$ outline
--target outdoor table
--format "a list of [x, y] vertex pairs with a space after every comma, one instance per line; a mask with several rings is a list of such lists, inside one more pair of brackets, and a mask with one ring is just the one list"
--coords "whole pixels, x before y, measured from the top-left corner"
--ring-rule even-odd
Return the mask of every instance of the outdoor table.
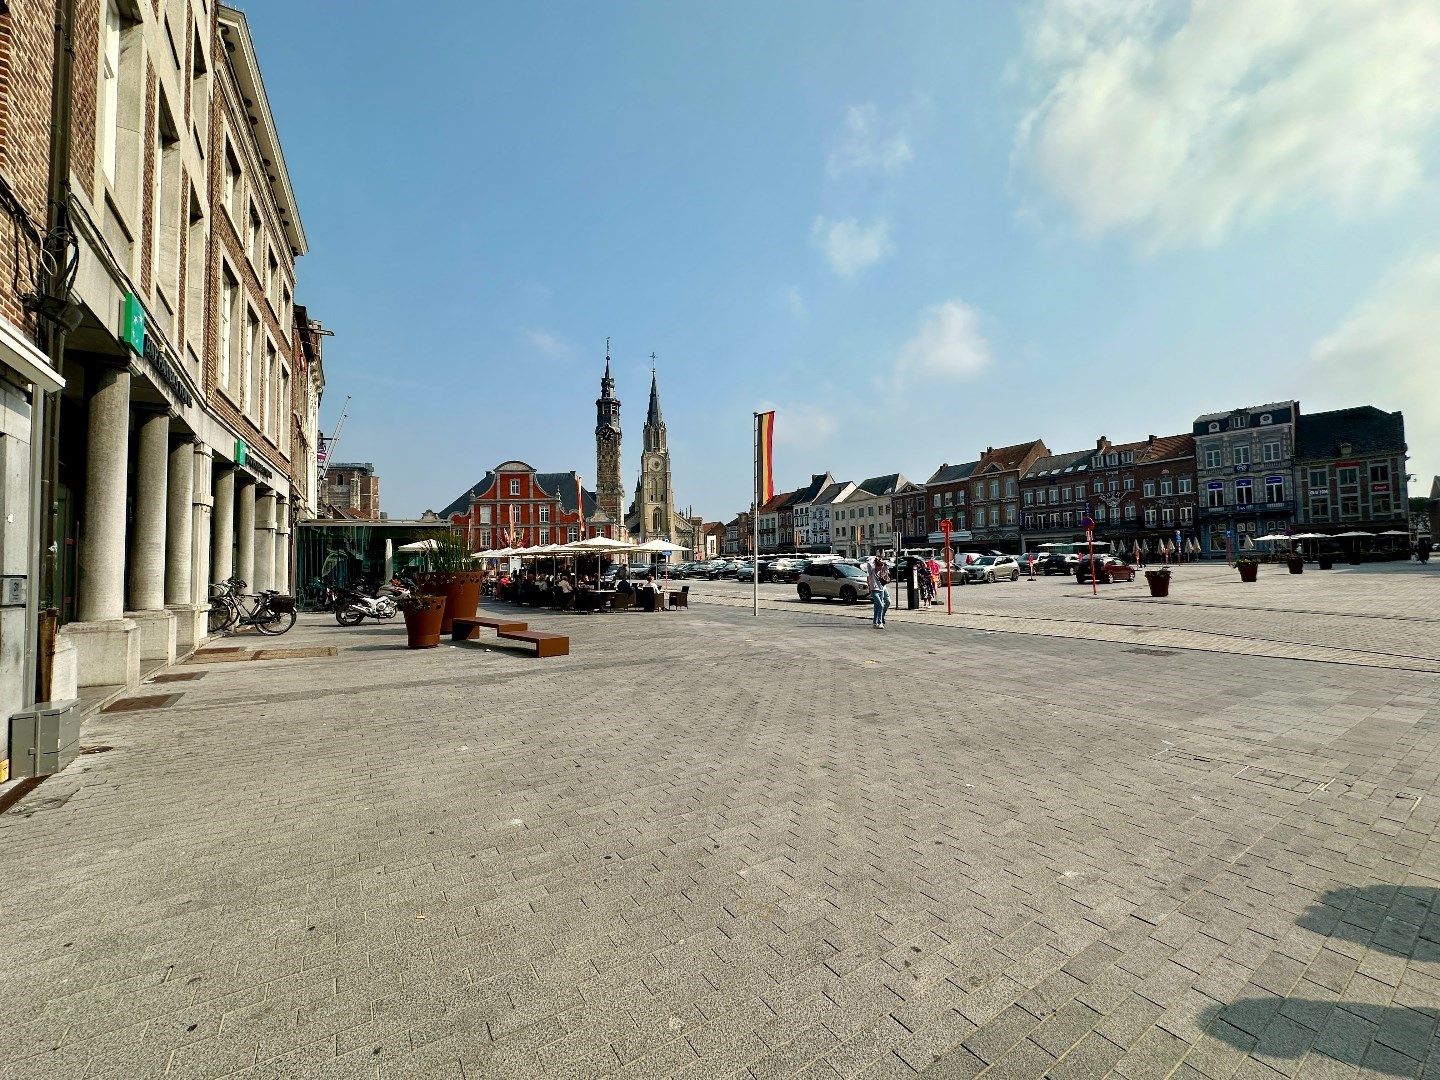
[[580, 592], [594, 598], [595, 610], [605, 610], [610, 608], [618, 591], [611, 589], [604, 589], [582, 588]]

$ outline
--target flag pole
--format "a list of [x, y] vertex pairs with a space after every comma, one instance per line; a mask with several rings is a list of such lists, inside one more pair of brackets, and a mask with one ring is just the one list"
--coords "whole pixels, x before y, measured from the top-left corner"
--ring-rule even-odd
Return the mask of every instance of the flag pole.
[[759, 464], [759, 412], [752, 415], [752, 453], [754, 461], [752, 492], [752, 549], [751, 554], [753, 571], [752, 576], [752, 615], [758, 618], [758, 504], [760, 481]]

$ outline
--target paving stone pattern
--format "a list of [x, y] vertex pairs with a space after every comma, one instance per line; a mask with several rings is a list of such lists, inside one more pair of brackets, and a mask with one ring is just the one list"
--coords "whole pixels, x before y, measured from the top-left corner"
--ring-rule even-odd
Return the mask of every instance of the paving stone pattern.
[[[339, 650], [337, 656], [208, 663], [169, 709], [96, 715], [82, 741], [96, 748], [0, 816], [0, 916], [9, 930], [0, 971], [0, 1077], [963, 1077], [1225, 1077], [1440, 1076], [1440, 686], [1428, 672], [1184, 648], [1147, 650], [1045, 632], [1046, 619], [1074, 620], [1074, 584], [1055, 583], [1047, 602], [1032, 593], [1036, 632], [988, 633], [905, 612], [878, 633], [845, 608], [772, 602], [757, 620], [721, 588], [687, 612], [603, 617], [526, 612], [533, 627], [570, 633], [572, 656], [542, 661], [477, 645], [408, 653], [398, 624], [347, 629], [308, 615], [282, 644]], [[1380, 586], [1415, 598], [1393, 609], [1419, 653], [1436, 653], [1432, 581], [1397, 575]], [[1260, 636], [1287, 636], [1296, 615], [1234, 608], [1227, 617]], [[1344, 608], [1338, 574], [1305, 596], [1318, 611]], [[1116, 599], [1091, 610], [1148, 606]]]

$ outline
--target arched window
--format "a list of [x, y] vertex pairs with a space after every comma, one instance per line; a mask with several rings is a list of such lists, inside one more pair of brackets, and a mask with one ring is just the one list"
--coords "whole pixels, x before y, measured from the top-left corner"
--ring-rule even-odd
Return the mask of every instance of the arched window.
[[662, 514], [660, 508], [656, 507], [653, 511], [652, 518], [652, 530], [656, 532], [660, 532], [662, 521]]

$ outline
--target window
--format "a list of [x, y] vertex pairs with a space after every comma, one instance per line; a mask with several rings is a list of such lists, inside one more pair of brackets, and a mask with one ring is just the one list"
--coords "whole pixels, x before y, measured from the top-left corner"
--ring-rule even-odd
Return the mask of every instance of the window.
[[568, 541], [572, 543], [577, 542], [579, 538], [579, 531], [577, 526], [570, 526], [568, 529]]
[[1012, 526], [1016, 524], [1017, 518], [1017, 508], [1013, 505], [1006, 505], [1005, 515], [1006, 524]]
[[1266, 413], [1260, 415], [1259, 419], [1260, 425], [1268, 425], [1272, 423], [1273, 419], [1272, 414]]
[[1123, 451], [1120, 455], [1120, 460], [1122, 464], [1129, 464], [1133, 463], [1134, 457], [1133, 451]]
[[1182, 524], [1190, 524], [1193, 519], [1193, 508], [1187, 505], [1180, 508], [1180, 520]]
[[1373, 517], [1388, 516], [1392, 515], [1392, 509], [1391, 498], [1389, 494], [1372, 494], [1371, 501], [1371, 513]]
[[539, 509], [539, 522], [544, 523], [549, 523], [550, 519], [550, 506], [541, 506]]
[[1106, 458], [1107, 464], [1111, 466], [1116, 466], [1118, 463], [1118, 453], [1109, 453]]
[[1217, 469], [1221, 467], [1221, 449], [1216, 447], [1205, 449], [1205, 455], [1204, 460], [1206, 469]]
[[1156, 491], [1154, 481], [1146, 479], [1143, 484], [1143, 489], [1142, 493], [1145, 498], [1154, 498]]
[[1154, 527], [1156, 524], [1156, 510], [1151, 507], [1147, 507], [1144, 512], [1144, 519], [1146, 527]]
[[242, 343], [242, 355], [241, 386], [242, 406], [247, 412], [251, 411], [258, 396], [255, 381], [256, 366], [254, 360], [256, 338], [259, 332], [259, 325], [254, 313], [247, 310], [245, 331]]
[[933, 495], [933, 502], [932, 504], [934, 508], [939, 508], [941, 505], [941, 496], [938, 492]]
[[1358, 478], [1359, 472], [1356, 466], [1337, 467], [1337, 481], [1339, 486], [1343, 488], [1348, 487], [1357, 487], [1359, 482]]
[[1023, 502], [1025, 506], [1031, 506], [1033, 503], [1033, 498], [1034, 492], [1027, 489], [1023, 494]]
[[1278, 462], [1281, 458], [1281, 443], [1277, 441], [1266, 441], [1263, 445], [1262, 451], [1263, 461], [1268, 462]]
[[1123, 489], [1128, 492], [1134, 490], [1135, 482], [1133, 476], [1126, 476], [1123, 480]]
[[1056, 488], [1052, 487], [1048, 489], [1048, 502], [1052, 504], [1057, 503], [1059, 498], [1059, 494]]
[[1389, 480], [1389, 467], [1387, 463], [1371, 463], [1369, 467], [1369, 479], [1371, 485], [1381, 485], [1388, 484]]
[[1193, 488], [1193, 482], [1191, 478], [1186, 476], [1178, 477], [1178, 486], [1177, 490], [1179, 495], [1192, 494]]
[[1072, 501], [1072, 489], [1069, 485], [1062, 489], [1061, 500], [1065, 502], [1069, 502]]
[[112, 0], [108, 0], [105, 6], [100, 71], [101, 78], [100, 97], [100, 155], [102, 169], [107, 180], [113, 185], [116, 177], [120, 87], [121, 38], [119, 14]]
[[1279, 503], [1284, 501], [1284, 487], [1282, 477], [1270, 477], [1265, 480], [1265, 498], [1267, 503]]
[[489, 524], [491, 521], [491, 512], [489, 507], [481, 507], [479, 511], [479, 521], [483, 524]]
[[1238, 506], [1250, 506], [1253, 502], [1253, 488], [1251, 484], [1244, 482], [1237, 482], [1235, 492], [1235, 504]]
[[1216, 433], [1220, 431], [1220, 424], [1217, 422], [1209, 422], [1207, 429], [1209, 433]]
[[1173, 482], [1170, 477], [1166, 476], [1161, 478], [1160, 483], [1160, 496], [1171, 496], [1173, 493]]
[[259, 215], [253, 204], [250, 208], [246, 226], [245, 247], [247, 255], [253, 264], [257, 259], [257, 243], [261, 226]]
[[1244, 413], [1232, 416], [1229, 426], [1233, 429], [1245, 428], [1249, 426], [1249, 415]]
[[1308, 481], [1311, 489], [1328, 489], [1328, 474], [1326, 469], [1321, 468], [1308, 470]]
[[944, 494], [944, 501], [947, 506], [954, 504], [954, 493], [950, 491], [946, 491]]
[[964, 489], [961, 488], [956, 491], [956, 501], [958, 505], [964, 505], [966, 493]]
[[1000, 485], [998, 479], [991, 479], [989, 487], [989, 496], [991, 500], [998, 500], [1000, 496]]
[[966, 524], [967, 518], [965, 511], [960, 511], [956, 516], [956, 521], [959, 528], [964, 529], [968, 526]]
[[1219, 508], [1225, 505], [1223, 486], [1207, 487], [1207, 500], [1206, 505], [1211, 508]]
[[219, 387], [229, 390], [231, 384], [231, 377], [233, 350], [233, 340], [238, 284], [227, 268], [222, 267], [219, 355], [217, 376]]
[[1340, 514], [1342, 518], [1351, 518], [1359, 516], [1359, 499], [1357, 494], [1348, 494], [1342, 493], [1340, 497]]
[[1007, 498], [1012, 498], [1016, 497], [1017, 489], [1017, 479], [1012, 477], [1007, 479], [1005, 483], [1005, 494]]
[[1109, 481], [1109, 489], [1110, 493], [1118, 493], [1120, 489], [1120, 483], [1118, 478], [1111, 478]]
[[520, 479], [511, 479], [509, 482], [509, 494], [512, 496], [520, 496]]
[[1126, 504], [1124, 508], [1123, 514], [1125, 521], [1134, 521], [1136, 517], [1136, 508], [1134, 504]]
[[1063, 524], [1068, 527], [1074, 525], [1074, 512], [1070, 510], [1063, 511]]
[[1238, 445], [1232, 448], [1232, 463], [1236, 466], [1242, 467], [1250, 465], [1251, 461], [1250, 452], [1250, 446]]
[[1093, 517], [1096, 522], [1104, 521], [1106, 517], [1106, 511], [1104, 506], [1095, 506], [1093, 513]]
[[240, 166], [227, 137], [225, 141], [224, 162], [224, 170], [222, 184], [222, 195], [223, 203], [233, 222], [239, 223], [242, 217], [241, 210], [241, 198], [242, 190]]
[[539, 529], [539, 543], [542, 545], [546, 545], [550, 543], [550, 529], [547, 527]]
[[1167, 507], [1161, 509], [1160, 516], [1162, 525], [1171, 526], [1174, 524], [1174, 509]]

